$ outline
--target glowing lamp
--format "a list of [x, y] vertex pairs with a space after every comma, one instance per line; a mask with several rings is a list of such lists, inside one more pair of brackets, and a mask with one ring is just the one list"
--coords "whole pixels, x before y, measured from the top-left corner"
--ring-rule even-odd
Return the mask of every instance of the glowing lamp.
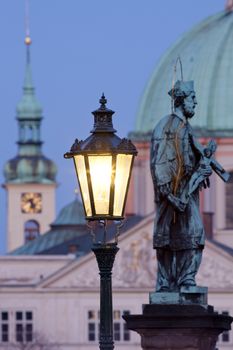
[[137, 150], [130, 140], [124, 138], [122, 139], [118, 137], [112, 123], [112, 116], [114, 112], [106, 107], [107, 100], [103, 94], [100, 101], [100, 108], [91, 113], [94, 115], [94, 126], [89, 137], [83, 141], [79, 141], [76, 139], [69, 152], [64, 155], [65, 158], [73, 158], [86, 216], [86, 220], [120, 220], [124, 218], [124, 211], [128, 189], [134, 158], [137, 154]]

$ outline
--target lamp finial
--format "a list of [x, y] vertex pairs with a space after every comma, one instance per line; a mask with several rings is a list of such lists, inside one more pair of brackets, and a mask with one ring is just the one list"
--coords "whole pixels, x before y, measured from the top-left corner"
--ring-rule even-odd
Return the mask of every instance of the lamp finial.
[[104, 109], [106, 108], [107, 98], [106, 100], [105, 96], [103, 92], [102, 95], [99, 101], [101, 105], [102, 106], [99, 108]]

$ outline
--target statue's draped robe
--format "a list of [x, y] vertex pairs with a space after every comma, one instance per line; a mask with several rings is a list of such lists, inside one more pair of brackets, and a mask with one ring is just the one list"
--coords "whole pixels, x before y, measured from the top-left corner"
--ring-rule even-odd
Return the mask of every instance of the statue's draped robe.
[[[200, 159], [200, 153], [198, 149], [195, 145], [197, 143], [193, 135], [192, 129], [189, 123], [183, 116], [173, 114], [163, 118], [157, 125], [154, 130], [152, 135], [151, 152], [151, 170], [155, 191], [155, 199], [157, 206], [154, 233], [154, 248], [166, 248], [175, 251], [203, 248], [204, 244], [204, 230], [199, 210], [199, 190], [197, 189], [191, 194], [184, 212], [180, 212], [174, 209], [166, 197], [160, 192], [161, 186], [168, 185], [172, 193], [179, 198], [185, 198], [188, 191], [188, 183], [192, 175], [197, 169]], [[179, 179], [179, 172], [181, 175]]]

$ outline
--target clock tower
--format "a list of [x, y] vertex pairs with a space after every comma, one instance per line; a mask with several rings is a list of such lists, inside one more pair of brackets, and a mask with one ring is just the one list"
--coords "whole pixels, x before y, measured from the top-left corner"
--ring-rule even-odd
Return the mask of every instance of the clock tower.
[[42, 109], [35, 96], [35, 90], [32, 82], [31, 71], [30, 52], [31, 40], [28, 35], [25, 40], [26, 48], [26, 67], [22, 98], [17, 107], [17, 118], [19, 135], [18, 142], [18, 154], [6, 163], [4, 170], [5, 181], [4, 186], [7, 193], [7, 250], [11, 251], [44, 233], [49, 229], [49, 224], [55, 219], [55, 210], [56, 168], [55, 163], [43, 155], [42, 150], [42, 143], [40, 135], [40, 131], [42, 116]]

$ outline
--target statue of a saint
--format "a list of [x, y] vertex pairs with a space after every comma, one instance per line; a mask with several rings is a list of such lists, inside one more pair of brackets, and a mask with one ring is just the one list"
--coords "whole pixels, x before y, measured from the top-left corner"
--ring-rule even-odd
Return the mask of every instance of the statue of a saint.
[[209, 177], [212, 172], [212, 167], [226, 182], [228, 175], [220, 165], [211, 157], [216, 149], [216, 144], [212, 139], [205, 148], [195, 139], [189, 121], [194, 115], [194, 111], [197, 104], [193, 81], [184, 82], [178, 80], [169, 93], [174, 103], [174, 113], [161, 119], [153, 131], [151, 149], [151, 170], [155, 193], [157, 208], [154, 232], [154, 247], [157, 251], [158, 271], [156, 290], [162, 292], [179, 291], [181, 287], [187, 287], [196, 286], [195, 277], [201, 262], [205, 238], [204, 229], [199, 210], [199, 189], [209, 187]]

